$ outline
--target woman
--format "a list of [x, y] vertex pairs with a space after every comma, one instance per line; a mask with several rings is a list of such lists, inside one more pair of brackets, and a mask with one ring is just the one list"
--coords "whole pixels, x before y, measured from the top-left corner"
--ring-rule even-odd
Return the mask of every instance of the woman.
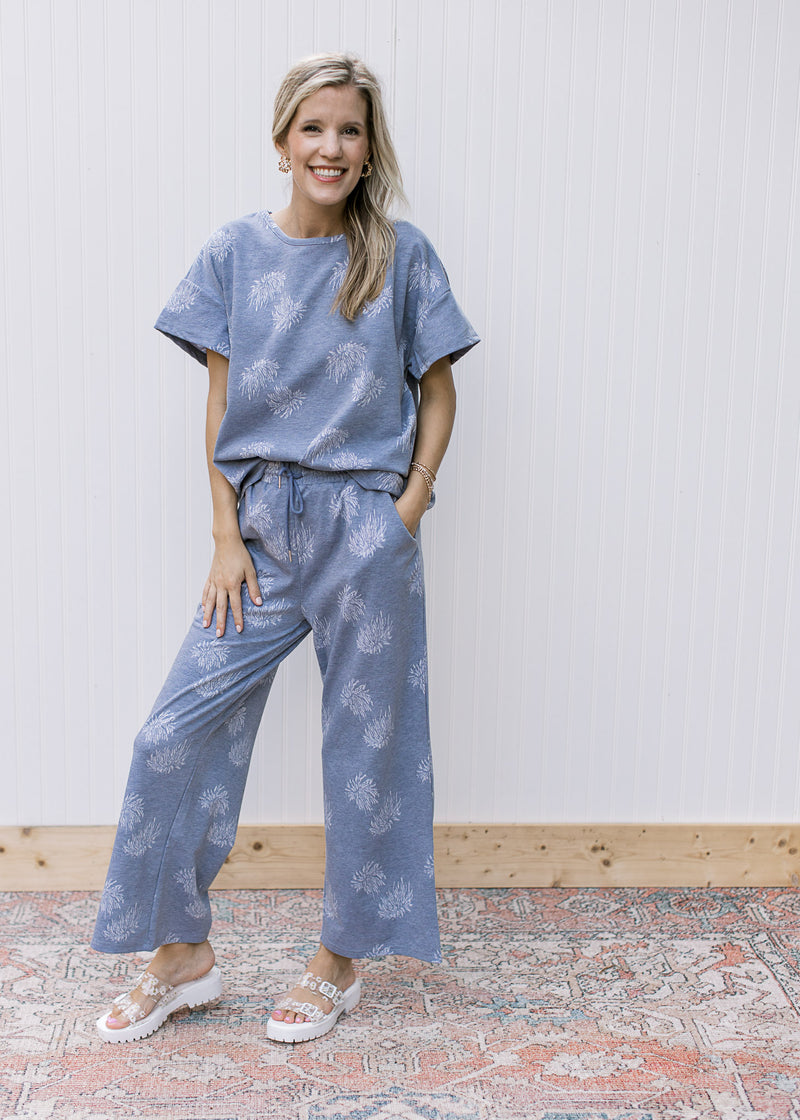
[[268, 1037], [293, 1042], [319, 1037], [360, 1000], [352, 958], [393, 954], [440, 960], [433, 877], [431, 756], [429, 746], [423, 576], [417, 529], [451, 433], [456, 402], [450, 364], [479, 340], [451, 295], [445, 271], [427, 239], [409, 223], [388, 220], [388, 207], [403, 191], [376, 78], [360, 61], [340, 54], [303, 60], [287, 74], [276, 97], [273, 136], [282, 170], [292, 175], [291, 201], [280, 213], [260, 212], [230, 223], [213, 234], [163, 310], [155, 326], [209, 368], [206, 440], [213, 505], [214, 558], [195, 620], [150, 716], [138, 737], [92, 947], [105, 952], [158, 950], [136, 984], [97, 1024], [107, 1041], [127, 1041], [150, 1035], [177, 1007], [202, 1005], [219, 997], [222, 982], [208, 938], [211, 921], [208, 889], [233, 843], [250, 753], [272, 680], [280, 661], [311, 631], [323, 679], [323, 767], [327, 855], [321, 945], [297, 986], [279, 1002], [268, 1021]]

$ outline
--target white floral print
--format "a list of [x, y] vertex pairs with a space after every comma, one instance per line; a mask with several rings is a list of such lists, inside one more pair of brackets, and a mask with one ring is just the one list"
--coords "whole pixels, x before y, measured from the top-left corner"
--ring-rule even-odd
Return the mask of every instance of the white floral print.
[[105, 884], [102, 894], [99, 906], [99, 910], [100, 914], [109, 914], [123, 907], [125, 900], [124, 892], [122, 886], [115, 879], [108, 879]]
[[412, 909], [414, 895], [412, 887], [405, 879], [401, 878], [391, 890], [379, 901], [378, 912], [380, 917], [386, 919], [396, 919], [402, 916]]
[[286, 274], [279, 270], [275, 270], [264, 274], [252, 284], [248, 296], [248, 305], [257, 310], [263, 309], [276, 296], [283, 291], [286, 281]]
[[330, 645], [332, 634], [330, 621], [326, 616], [315, 616], [312, 622], [312, 627], [314, 634], [314, 640], [315, 644], [318, 649], [325, 649]]
[[239, 705], [233, 713], [225, 722], [226, 729], [233, 735], [239, 734], [245, 727], [247, 712], [245, 703]]
[[274, 381], [279, 371], [278, 363], [271, 359], [263, 358], [256, 361], [241, 371], [239, 375], [242, 387], [248, 398], [252, 400], [267, 389]]
[[394, 717], [390, 706], [386, 710], [366, 725], [363, 736], [364, 742], [374, 750], [380, 750], [387, 746], [391, 738], [394, 728]]
[[124, 797], [119, 818], [119, 827], [125, 831], [129, 830], [142, 821], [144, 814], [144, 804], [143, 799], [139, 794], [133, 793], [129, 793]]
[[432, 761], [429, 757], [420, 761], [417, 767], [417, 777], [421, 782], [430, 783], [432, 779]]
[[146, 761], [147, 767], [155, 773], [164, 774], [169, 774], [182, 767], [188, 759], [190, 751], [190, 742], [186, 740], [177, 744], [168, 744], [151, 752]]
[[128, 855], [135, 857], [141, 857], [152, 847], [156, 844], [162, 832], [162, 827], [154, 818], [136, 832], [132, 833], [123, 846], [123, 851]]
[[423, 599], [424, 595], [424, 576], [422, 562], [418, 553], [413, 565], [409, 582], [409, 591]]
[[423, 658], [412, 664], [408, 678], [413, 687], [417, 688], [425, 695], [427, 688], [427, 656]]
[[230, 672], [220, 673], [215, 676], [209, 677], [199, 682], [194, 685], [194, 691], [204, 699], [210, 699], [225, 692], [233, 686], [240, 678], [241, 674], [235, 671]]
[[298, 525], [291, 533], [290, 547], [299, 564], [303, 564], [312, 558], [314, 551], [315, 534], [311, 529], [304, 525]]
[[378, 549], [383, 547], [386, 541], [387, 527], [384, 517], [371, 510], [349, 535], [348, 542], [349, 551], [354, 555], [363, 559], [370, 559]]
[[367, 350], [363, 344], [355, 342], [345, 342], [338, 345], [328, 353], [326, 360], [326, 372], [328, 377], [339, 383], [350, 376], [361, 368], [366, 358]]
[[352, 384], [352, 399], [358, 405], [363, 406], [376, 400], [386, 386], [386, 381], [368, 369], [357, 375]]
[[392, 621], [380, 611], [376, 616], [360, 627], [356, 641], [358, 649], [364, 654], [376, 654], [389, 645], [392, 635]]
[[332, 495], [329, 502], [329, 511], [333, 519], [343, 516], [348, 526], [359, 513], [359, 500], [356, 485], [349, 483], [339, 492]]
[[108, 922], [103, 929], [103, 936], [113, 943], [121, 943], [127, 941], [139, 928], [142, 922], [143, 912], [141, 905], [137, 903]]
[[151, 715], [143, 727], [141, 733], [142, 738], [147, 742], [154, 744], [167, 741], [175, 731], [176, 716], [167, 711]]
[[229, 654], [228, 647], [216, 641], [197, 642], [193, 647], [191, 654], [199, 668], [207, 672], [221, 667], [227, 663]]
[[237, 767], [245, 766], [249, 760], [251, 751], [251, 747], [247, 739], [235, 739], [231, 745], [228, 753], [228, 757], [232, 764]]
[[272, 309], [272, 317], [275, 328], [279, 333], [284, 333], [301, 320], [306, 309], [306, 305], [286, 294], [276, 301]]
[[329, 280], [329, 286], [335, 293], [339, 290], [344, 280], [348, 265], [346, 261], [339, 261], [334, 264]]
[[343, 620], [347, 622], [353, 622], [358, 620], [364, 615], [366, 608], [363, 599], [358, 592], [347, 583], [340, 590], [337, 596], [337, 602]]
[[202, 808], [208, 811], [210, 815], [215, 817], [226, 814], [229, 809], [229, 801], [228, 792], [222, 785], [218, 785], [210, 789], [204, 790], [200, 796], [199, 802]]
[[384, 886], [386, 881], [384, 873], [377, 861], [369, 861], [352, 875], [351, 884], [355, 891], [372, 895], [378, 894]]
[[378, 802], [378, 790], [375, 781], [365, 774], [361, 773], [356, 775], [347, 782], [345, 789], [348, 799], [356, 804], [359, 809], [366, 812], [371, 812]]
[[325, 428], [311, 441], [306, 450], [304, 458], [310, 460], [318, 458], [340, 447], [347, 439], [349, 434], [346, 430], [331, 426]]
[[181, 313], [189, 309], [194, 303], [201, 290], [197, 284], [190, 280], [184, 279], [178, 285], [170, 297], [165, 306], [165, 310], [174, 313]]
[[224, 227], [222, 227], [212, 234], [205, 244], [204, 249], [212, 258], [215, 262], [220, 262], [224, 261], [233, 247], [234, 243], [234, 239], [231, 231]]
[[208, 841], [211, 845], [227, 849], [230, 849], [235, 841], [236, 833], [236, 820], [212, 818], [212, 822], [206, 834]]
[[392, 827], [401, 817], [401, 798], [396, 793], [389, 793], [383, 800], [370, 823], [369, 831], [374, 836], [382, 835], [389, 831]]
[[430, 266], [426, 261], [420, 261], [411, 266], [409, 273], [409, 288], [412, 290], [419, 290], [431, 295], [440, 285], [443, 281], [443, 278], [433, 271]]
[[283, 419], [287, 419], [301, 408], [306, 398], [306, 394], [300, 390], [285, 385], [281, 385], [273, 388], [266, 393], [265, 400], [268, 407], [273, 414]]
[[350, 679], [342, 689], [341, 700], [342, 704], [349, 709], [358, 717], [363, 718], [372, 708], [373, 702], [367, 685], [355, 679]]
[[393, 303], [393, 294], [388, 282], [376, 299], [367, 303], [364, 307], [364, 313], [367, 318], [374, 318], [383, 311], [391, 307]]

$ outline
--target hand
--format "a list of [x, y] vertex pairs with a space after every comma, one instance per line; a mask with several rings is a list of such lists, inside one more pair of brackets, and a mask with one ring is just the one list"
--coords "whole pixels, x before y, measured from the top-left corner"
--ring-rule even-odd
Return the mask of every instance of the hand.
[[231, 607], [237, 632], [241, 632], [243, 628], [243, 615], [241, 597], [241, 583], [246, 583], [251, 600], [258, 606], [263, 605], [254, 566], [250, 554], [241, 538], [220, 541], [216, 544], [212, 566], [202, 594], [203, 626], [207, 628], [216, 609], [216, 636], [221, 637], [225, 631], [228, 603]]
[[396, 510], [411, 536], [415, 536], [419, 524], [428, 502], [427, 491], [422, 495], [413, 491], [408, 487], [395, 501]]

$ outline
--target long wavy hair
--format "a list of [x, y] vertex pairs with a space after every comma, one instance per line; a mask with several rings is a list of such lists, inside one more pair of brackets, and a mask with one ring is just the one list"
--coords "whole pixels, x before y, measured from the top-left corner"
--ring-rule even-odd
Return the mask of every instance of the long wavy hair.
[[357, 57], [346, 54], [318, 54], [301, 60], [292, 67], [282, 81], [275, 98], [272, 137], [275, 145], [282, 145], [300, 103], [323, 87], [351, 85], [358, 89], [367, 104], [367, 128], [372, 174], [362, 177], [347, 199], [343, 218], [349, 253], [349, 264], [333, 305], [349, 320], [354, 320], [368, 302], [378, 298], [384, 285], [387, 268], [393, 257], [395, 245], [395, 230], [388, 214], [395, 201], [406, 201], [398, 161], [385, 118], [380, 84], [374, 73]]

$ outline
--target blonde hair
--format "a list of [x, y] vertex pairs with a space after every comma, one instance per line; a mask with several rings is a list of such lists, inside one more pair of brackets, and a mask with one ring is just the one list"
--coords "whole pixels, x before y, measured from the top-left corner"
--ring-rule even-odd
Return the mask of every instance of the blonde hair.
[[405, 201], [398, 161], [385, 118], [380, 84], [374, 73], [357, 57], [346, 54], [318, 54], [301, 60], [292, 67], [283, 79], [275, 98], [272, 137], [275, 145], [282, 145], [300, 103], [323, 87], [351, 85], [358, 89], [367, 104], [367, 130], [372, 172], [368, 177], [362, 177], [347, 199], [343, 218], [349, 253], [349, 264], [333, 305], [349, 320], [355, 319], [366, 303], [379, 297], [384, 284], [387, 268], [393, 257], [396, 237], [388, 212], [394, 201]]

